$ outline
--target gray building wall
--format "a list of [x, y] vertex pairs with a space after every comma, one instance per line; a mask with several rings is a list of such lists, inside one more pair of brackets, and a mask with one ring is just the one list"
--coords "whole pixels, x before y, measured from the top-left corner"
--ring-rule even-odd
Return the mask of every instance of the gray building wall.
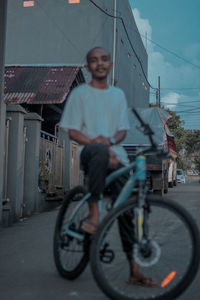
[[[80, 4], [68, 4], [68, 0], [37, 0], [34, 7], [24, 8], [23, 1], [8, 0], [7, 36], [6, 53], [6, 64], [21, 65], [47, 64], [82, 65], [85, 63], [85, 54], [94, 46], [102, 46], [109, 50], [112, 55], [113, 52], [113, 37], [114, 19], [106, 15], [96, 7], [88, 0], [80, 0]], [[130, 107], [148, 107], [149, 97], [149, 90], [140, 66], [138, 61], [131, 48], [121, 21], [117, 19], [115, 80], [118, 86], [124, 90]], [[141, 61], [146, 74], [147, 74], [147, 55], [137, 29], [128, 0], [117, 0], [117, 15], [123, 17], [127, 30], [135, 50]], [[114, 0], [98, 0], [94, 1], [110, 14], [114, 15]]]
[[25, 145], [24, 136], [24, 116], [26, 113], [24, 109], [19, 105], [7, 105], [7, 116], [11, 119], [10, 123], [8, 145], [8, 162], [7, 185], [7, 196], [10, 201], [9, 203], [11, 210], [10, 212], [11, 216], [10, 216], [12, 221], [17, 221], [21, 217], [23, 208], [23, 201], [24, 179], [24, 143]]

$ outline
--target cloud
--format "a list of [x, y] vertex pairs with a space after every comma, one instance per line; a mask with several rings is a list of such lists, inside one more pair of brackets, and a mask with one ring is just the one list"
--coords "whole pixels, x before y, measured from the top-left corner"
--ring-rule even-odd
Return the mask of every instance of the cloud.
[[187, 57], [190, 61], [191, 59], [193, 63], [200, 65], [200, 43], [192, 43], [194, 44], [186, 45], [188, 46], [184, 49], [184, 53], [185, 57]]
[[[148, 57], [149, 65], [148, 63], [149, 76], [149, 80], [153, 86], [157, 87], [157, 79], [159, 75], [161, 78], [161, 83], [164, 88], [168, 86], [172, 87], [193, 86], [199, 86], [199, 69], [194, 67], [189, 64], [182, 62], [178, 59], [178, 64], [175, 65], [170, 62], [166, 60], [165, 56], [157, 50], [158, 48], [148, 40], [147, 49]], [[145, 33], [147, 33], [147, 38], [152, 40], [152, 28], [150, 23], [148, 19], [143, 19], [140, 14], [139, 10], [136, 8], [132, 10], [139, 31], [142, 36], [143, 42], [145, 46]], [[195, 43], [197, 44], [188, 45], [186, 49], [184, 49], [184, 53], [189, 60], [195, 63], [200, 66], [200, 43]]]
[[132, 10], [133, 12], [134, 17], [138, 28], [142, 38], [144, 45], [147, 46], [147, 49], [152, 48], [152, 43], [149, 42], [146, 38], [146, 37], [150, 39], [152, 38], [152, 29], [148, 19], [143, 19], [141, 18], [139, 10], [136, 8]]
[[174, 111], [174, 110], [178, 103], [180, 99], [181, 95], [177, 93], [173, 92], [170, 92], [166, 94], [162, 99], [162, 103], [165, 107], [169, 108], [169, 109]]
[[[173, 111], [189, 111], [191, 107], [200, 107], [200, 101], [197, 99], [200, 95], [195, 91], [179, 92], [176, 87], [199, 87], [200, 85], [199, 69], [185, 62], [180, 60], [176, 63], [169, 62], [166, 58], [158, 49], [160, 49], [148, 40], [147, 46], [148, 60], [148, 77], [150, 84], [156, 88], [158, 87], [158, 76], [160, 76], [161, 90], [161, 103]], [[145, 47], [146, 45], [145, 35], [148, 39], [153, 40], [153, 31], [151, 25], [148, 19], [143, 19], [138, 9], [136, 8], [132, 10], [136, 23]], [[191, 62], [200, 66], [200, 42], [195, 44], [187, 45], [186, 49], [183, 49], [185, 57]], [[190, 113], [180, 113], [181, 117], [185, 120], [186, 128], [192, 127], [191, 117]], [[192, 115], [192, 120], [193, 119], [198, 129], [200, 125], [198, 120], [199, 116], [198, 112]], [[150, 102], [156, 103], [155, 95], [151, 96]], [[174, 88], [174, 91], [165, 90], [164, 88]]]

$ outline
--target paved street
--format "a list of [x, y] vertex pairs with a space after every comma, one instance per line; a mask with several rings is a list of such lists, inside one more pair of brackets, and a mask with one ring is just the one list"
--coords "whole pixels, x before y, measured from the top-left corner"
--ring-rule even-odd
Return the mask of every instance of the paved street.
[[[72, 282], [65, 281], [59, 276], [54, 266], [52, 250], [52, 239], [57, 210], [54, 211], [37, 214], [9, 228], [0, 229], [0, 300], [55, 300], [69, 299], [94, 300], [92, 299], [100, 300], [107, 299], [97, 287], [91, 275], [89, 266], [81, 277]], [[168, 196], [183, 204], [192, 214], [200, 227], [200, 201], [199, 197], [200, 191], [200, 184], [197, 182], [192, 182], [191, 178], [184, 184], [180, 184], [176, 187], [169, 190]], [[197, 276], [190, 288], [178, 299], [181, 300], [200, 300], [200, 272]]]

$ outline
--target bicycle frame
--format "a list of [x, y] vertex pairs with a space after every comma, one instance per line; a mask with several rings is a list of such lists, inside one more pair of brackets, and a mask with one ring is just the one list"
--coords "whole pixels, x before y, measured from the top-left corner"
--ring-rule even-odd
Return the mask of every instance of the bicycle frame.
[[[150, 148], [152, 149], [157, 149], [157, 146], [152, 137], [153, 133], [154, 134], [149, 125], [144, 123], [140, 116], [135, 109], [131, 109], [136, 116], [140, 123], [143, 130], [144, 135], [148, 135], [151, 146], [149, 149], [139, 152], [136, 157], [136, 160], [128, 165], [117, 170], [108, 175], [106, 179], [105, 186], [106, 187], [113, 181], [122, 175], [134, 170], [132, 174], [130, 174], [129, 178], [119, 195], [116, 201], [115, 200], [114, 208], [128, 199], [133, 190], [136, 185], [137, 180], [139, 184], [138, 203], [138, 207], [136, 211], [137, 222], [137, 227], [136, 234], [139, 241], [142, 240], [143, 234], [143, 221], [144, 217], [143, 208], [144, 201], [148, 188], [144, 186], [146, 178], [146, 159], [144, 153], [148, 152]], [[91, 195], [89, 192], [81, 201], [75, 209], [72, 214], [71, 220], [63, 227], [67, 235], [83, 240], [85, 235], [74, 231], [69, 228], [79, 210], [85, 203], [89, 199]], [[100, 215], [102, 216], [102, 201], [101, 198], [98, 202]], [[100, 222], [101, 218], [100, 216]]]
[[[143, 155], [141, 155], [142, 152], [136, 156], [136, 160], [132, 162], [128, 165], [114, 171], [106, 177], [105, 188], [112, 182], [124, 174], [130, 173], [131, 170], [135, 170], [130, 175], [126, 183], [122, 189], [113, 206], [114, 208], [127, 200], [131, 194], [136, 185], [137, 180], [139, 184], [138, 210], [137, 208], [138, 224], [138, 233], [137, 233], [139, 241], [142, 237], [142, 233], [143, 215], [142, 208], [146, 192], [143, 187], [146, 179], [146, 157]], [[70, 225], [73, 221], [77, 214], [79, 210], [91, 196], [91, 193], [87, 193], [76, 207], [73, 212], [69, 222], [66, 223], [64, 227], [65, 233], [70, 236], [76, 238], [80, 240], [84, 240], [84, 234], [74, 231], [70, 229]], [[102, 197], [98, 202], [99, 207], [100, 219], [101, 221], [102, 211]]]

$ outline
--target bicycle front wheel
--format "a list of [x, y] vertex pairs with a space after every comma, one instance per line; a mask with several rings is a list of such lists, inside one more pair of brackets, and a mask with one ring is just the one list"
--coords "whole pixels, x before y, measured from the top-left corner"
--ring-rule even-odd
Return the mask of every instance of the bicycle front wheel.
[[[66, 223], [70, 222], [72, 213], [75, 208], [86, 194], [85, 188], [81, 186], [77, 186], [71, 190], [64, 200], [64, 201], [59, 211], [57, 218], [54, 235], [54, 259], [57, 269], [61, 276], [67, 279], [72, 280], [76, 278], [83, 272], [87, 265], [89, 260], [89, 249], [90, 239], [89, 235], [85, 234], [84, 240], [82, 241], [75, 237], [69, 236], [65, 233], [64, 227]], [[83, 220], [88, 216], [89, 212], [89, 206], [87, 200], [84, 205], [81, 207], [70, 225], [71, 230], [84, 234], [81, 230], [81, 225]]]
[[[137, 204], [135, 200], [122, 204], [110, 213], [106, 217], [100, 226], [92, 242], [90, 259], [93, 274], [99, 286], [108, 297], [115, 300], [145, 300], [149, 299], [164, 300], [175, 299], [189, 286], [198, 270], [200, 247], [198, 228], [192, 218], [185, 209], [173, 201], [157, 196], [148, 196], [146, 200], [149, 204], [150, 209], [148, 215], [148, 240], [150, 247], [150, 251], [142, 251], [135, 238], [135, 212]], [[134, 260], [145, 277], [151, 278], [157, 283], [157, 287], [146, 287], [143, 282], [138, 282], [134, 280], [130, 283], [130, 251]], [[109, 260], [104, 259], [109, 256]]]

